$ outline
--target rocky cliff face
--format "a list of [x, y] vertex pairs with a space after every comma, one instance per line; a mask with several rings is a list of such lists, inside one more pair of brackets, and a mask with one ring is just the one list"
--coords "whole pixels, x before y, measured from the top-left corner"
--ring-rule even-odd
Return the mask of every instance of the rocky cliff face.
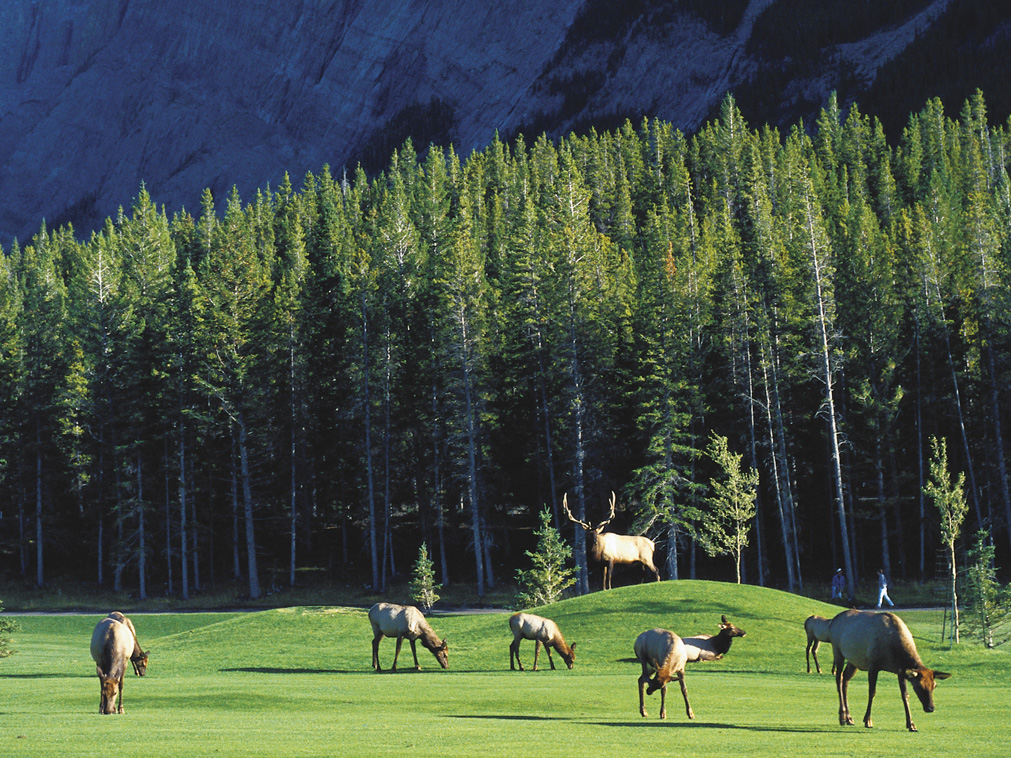
[[[51, 225], [69, 221], [82, 233], [131, 203], [143, 181], [158, 203], [198, 210], [201, 191], [208, 186], [219, 199], [235, 184], [244, 198], [290, 173], [293, 183], [328, 162], [335, 173], [371, 156], [381, 159], [409, 132], [424, 146], [428, 139], [452, 140], [461, 154], [483, 146], [498, 132], [507, 137], [519, 130], [557, 132], [598, 119], [654, 114], [688, 130], [700, 124], [725, 94], [753, 74], [756, 62], [746, 53], [752, 23], [774, 0], [739, 0], [733, 18], [712, 19], [685, 4], [641, 2], [627, 6], [594, 0], [460, 0], [452, 3], [418, 0], [9, 0], [0, 5], [0, 39], [7, 54], [0, 61], [0, 242], [30, 238], [45, 217]], [[806, 84], [820, 93], [834, 84], [832, 77], [811, 78]], [[617, 13], [614, 23], [593, 23], [598, 13]], [[873, 73], [876, 64], [861, 47], [862, 64]], [[943, 10], [944, 0], [922, 3], [926, 9]], [[879, 61], [895, 50], [873, 48]]]

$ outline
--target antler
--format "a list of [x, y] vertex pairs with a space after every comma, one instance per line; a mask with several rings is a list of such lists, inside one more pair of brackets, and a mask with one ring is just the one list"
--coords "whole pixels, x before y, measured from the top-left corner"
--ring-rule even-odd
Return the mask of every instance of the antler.
[[567, 492], [563, 496], [563, 507], [570, 521], [578, 524], [587, 530], [592, 530], [592, 528], [589, 524], [574, 518], [567, 504]]
[[613, 490], [612, 495], [610, 501], [610, 514], [608, 518], [604, 521], [599, 524], [597, 528], [599, 529], [607, 525], [615, 517], [616, 496]]

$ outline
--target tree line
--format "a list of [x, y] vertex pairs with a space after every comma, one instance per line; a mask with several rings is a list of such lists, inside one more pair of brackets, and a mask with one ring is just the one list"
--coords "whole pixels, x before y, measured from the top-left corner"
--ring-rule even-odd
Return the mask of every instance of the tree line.
[[204, 196], [200, 212], [165, 213], [142, 186], [133, 204], [84, 241], [69, 227], [41, 230], [0, 257], [0, 534], [4, 572], [37, 582], [67, 575], [183, 597], [217, 579], [241, 579], [256, 598], [271, 584], [295, 583], [300, 568], [348, 571], [381, 591], [426, 542], [442, 584], [475, 581], [479, 596], [522, 563], [543, 507], [573, 543], [579, 592], [590, 589], [583, 532], [558, 510], [564, 492], [577, 520], [601, 520], [613, 490], [620, 504], [614, 529], [649, 533], [663, 548], [666, 576], [727, 576], [733, 567], [700, 554], [701, 531], [713, 516], [707, 484], [719, 471], [705, 449], [717, 434], [759, 474], [753, 531], [740, 566], [745, 580], [797, 590], [843, 566], [851, 583], [882, 568], [893, 577], [934, 578], [941, 546], [936, 516], [923, 496], [932, 436], [948, 440], [952, 467], [966, 476], [969, 533], [985, 529], [999, 559], [1011, 550], [1011, 509], [1005, 455], [1009, 359], [1009, 129], [989, 124], [981, 92], [952, 120], [937, 99], [912, 115], [898, 144], [889, 144], [879, 121], [831, 99], [814, 125], [748, 126], [730, 95], [715, 120], [689, 137], [660, 120], [557, 139], [495, 141], [465, 158], [434, 144], [420, 154], [406, 141], [381, 173], [308, 174], [296, 190], [288, 179], [249, 198]]

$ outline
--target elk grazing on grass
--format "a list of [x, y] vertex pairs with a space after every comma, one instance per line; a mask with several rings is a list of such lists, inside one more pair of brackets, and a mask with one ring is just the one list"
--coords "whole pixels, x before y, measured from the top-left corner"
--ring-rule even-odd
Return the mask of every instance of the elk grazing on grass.
[[701, 635], [682, 639], [686, 652], [687, 662], [711, 661], [721, 659], [729, 650], [734, 638], [746, 636], [744, 631], [738, 628], [728, 621], [723, 614], [719, 628], [719, 632], [715, 635]]
[[534, 640], [535, 644], [533, 671], [537, 671], [537, 664], [540, 647], [543, 643], [552, 671], [555, 667], [551, 653], [552, 647], [557, 651], [569, 669], [573, 668], [575, 643], [569, 646], [564, 639], [556, 623], [552, 620], [528, 613], [516, 613], [509, 617], [509, 625], [515, 638], [510, 645], [510, 669], [515, 670], [514, 660], [520, 671], [524, 670], [519, 654], [520, 643], [522, 639]]
[[604, 527], [615, 517], [616, 495], [612, 492], [610, 503], [610, 514], [608, 518], [595, 526], [574, 518], [567, 505], [567, 493], [563, 498], [563, 507], [570, 521], [579, 525], [589, 534], [592, 540], [589, 556], [604, 564], [603, 589], [611, 589], [614, 564], [640, 564], [654, 573], [656, 581], [660, 581], [660, 574], [653, 561], [655, 546], [653, 541], [644, 536], [622, 535], [603, 531]]
[[910, 712], [906, 682], [910, 682], [926, 713], [934, 712], [933, 691], [938, 680], [947, 679], [951, 674], [931, 670], [925, 667], [919, 656], [913, 639], [904, 622], [894, 614], [847, 610], [837, 615], [831, 620], [829, 630], [834, 653], [835, 674], [839, 701], [839, 721], [841, 725], [854, 724], [848, 705], [848, 683], [858, 669], [867, 671], [869, 690], [867, 709], [863, 720], [865, 727], [872, 728], [871, 710], [879, 671], [886, 671], [897, 675], [906, 717], [906, 726], [909, 731], [916, 731]]
[[[644, 696], [660, 689], [661, 695], [660, 719], [666, 719], [665, 699], [668, 682], [675, 678], [679, 681], [688, 718], [694, 720], [694, 714], [690, 705], [684, 678], [684, 670], [687, 657], [684, 644], [679, 636], [670, 631], [658, 628], [642, 632], [636, 640], [634, 646], [635, 655], [642, 667], [642, 673], [638, 680], [639, 689], [640, 713], [643, 717], [647, 716], [644, 703]], [[651, 680], [650, 673], [655, 674]]]
[[[807, 637], [806, 653], [807, 663], [807, 673], [811, 673], [811, 658], [813, 657], [817, 673], [822, 674], [817, 656], [817, 650], [822, 642], [832, 643], [829, 631], [830, 619], [818, 615], [812, 614], [805, 620], [804, 625]], [[832, 673], [835, 674], [835, 666], [833, 661]]]
[[90, 647], [92, 656], [95, 661], [101, 689], [99, 713], [104, 714], [125, 713], [122, 703], [123, 680], [128, 660], [134, 648], [134, 638], [126, 625], [112, 618], [106, 618], [99, 622], [93, 633]]
[[108, 617], [114, 619], [127, 626], [134, 639], [134, 648], [130, 658], [136, 676], [145, 676], [148, 662], [149, 651], [143, 651], [137, 638], [135, 628], [131, 620], [118, 610], [110, 613]]
[[372, 646], [372, 667], [381, 672], [378, 653], [380, 640], [385, 636], [396, 638], [396, 647], [391, 671], [396, 671], [397, 663], [403, 640], [408, 639], [410, 643], [416, 670], [421, 670], [416, 651], [416, 641], [420, 640], [422, 645], [434, 655], [443, 669], [448, 668], [448, 647], [445, 640], [440, 640], [419, 610], [412, 606], [406, 606], [387, 603], [377, 603], [369, 609], [368, 616], [374, 635]]

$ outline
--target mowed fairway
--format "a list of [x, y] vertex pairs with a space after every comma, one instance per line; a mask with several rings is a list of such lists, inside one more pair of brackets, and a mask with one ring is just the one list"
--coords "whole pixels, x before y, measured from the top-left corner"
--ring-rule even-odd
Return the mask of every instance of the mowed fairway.
[[[542, 652], [539, 672], [530, 672], [534, 644], [524, 641], [520, 651], [528, 672], [510, 672], [507, 614], [438, 615], [430, 620], [437, 633], [448, 638], [450, 669], [443, 672], [429, 651], [418, 648], [422, 672], [413, 672], [409, 644], [404, 643], [398, 674], [371, 671], [371, 632], [365, 610], [321, 607], [236, 614], [133, 615], [142, 645], [152, 651], [147, 677], [126, 677], [123, 716], [98, 715], [98, 682], [88, 649], [91, 631], [102, 615], [25, 616], [15, 644], [19, 653], [0, 662], [0, 754], [7, 756], [260, 756], [427, 755], [543, 756], [668, 754], [682, 756], [840, 756], [1007, 755], [1006, 724], [1011, 708], [1009, 655], [970, 643], [950, 651], [939, 643], [939, 613], [903, 611], [926, 665], [955, 673], [935, 693], [937, 712], [926, 715], [912, 697], [918, 734], [907, 733], [895, 676], [882, 674], [873, 711], [875, 728], [839, 727], [830, 646], [822, 645], [823, 675], [805, 673], [803, 620], [810, 612], [831, 616], [837, 608], [774, 590], [707, 582], [680, 581], [621, 588], [567, 601], [538, 611], [556, 620], [569, 643], [578, 642], [575, 669], [551, 671]], [[716, 632], [721, 613], [746, 631], [723, 661], [688, 665], [686, 680], [696, 720], [688, 721], [676, 682], [668, 688], [668, 720], [659, 721], [659, 692], [646, 700], [650, 718], [640, 718], [632, 644], [639, 631], [660, 625], [683, 635]], [[867, 678], [861, 671], [850, 686], [850, 704], [858, 723], [866, 706]], [[379, 651], [384, 668], [391, 664], [395, 641], [384, 640]]]

